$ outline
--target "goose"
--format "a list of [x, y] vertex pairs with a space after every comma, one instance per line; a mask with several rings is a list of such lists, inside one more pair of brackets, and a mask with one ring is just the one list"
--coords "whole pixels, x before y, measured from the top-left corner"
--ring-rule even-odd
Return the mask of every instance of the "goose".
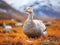
[[31, 7], [27, 7], [25, 10], [25, 11], [28, 16], [28, 17], [23, 26], [23, 30], [24, 34], [28, 36], [30, 38], [37, 38], [41, 36], [45, 39], [46, 37], [46, 32], [47, 34], [46, 30], [46, 27], [42, 21], [40, 20], [35, 19], [37, 20], [33, 20], [33, 15], [34, 17], [33, 10]]

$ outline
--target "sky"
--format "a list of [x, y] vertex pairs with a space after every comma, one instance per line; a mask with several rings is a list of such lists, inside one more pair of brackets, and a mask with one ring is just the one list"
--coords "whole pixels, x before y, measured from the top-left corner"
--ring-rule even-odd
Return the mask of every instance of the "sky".
[[[48, 5], [48, 3], [50, 3], [55, 7], [52, 7], [56, 9], [54, 10], [59, 10], [60, 6], [60, 0], [3, 0], [5, 1], [12, 6], [17, 9], [19, 9], [21, 6], [23, 8], [24, 5], [30, 5], [37, 1], [40, 2], [40, 5]], [[35, 5], [35, 9], [37, 6], [39, 5]]]
[[23, 12], [24, 10], [24, 8], [31, 6], [35, 11], [36, 9], [35, 14], [38, 15], [42, 16], [43, 15], [45, 17], [52, 16], [50, 17], [55, 16], [56, 18], [57, 14], [59, 18], [60, 12], [60, 0], [3, 0], [13, 7], [18, 10]]
[[19, 8], [20, 7], [29, 3], [29, 2], [33, 2], [37, 0], [3, 0], [5, 1], [9, 4], [12, 5], [12, 6], [17, 8], [18, 10]]

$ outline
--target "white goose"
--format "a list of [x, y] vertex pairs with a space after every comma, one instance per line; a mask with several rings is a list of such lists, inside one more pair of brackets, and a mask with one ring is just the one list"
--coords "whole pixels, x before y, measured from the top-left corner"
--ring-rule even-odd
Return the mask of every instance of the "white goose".
[[29, 7], [27, 8], [25, 9], [27, 10], [25, 10], [28, 15], [28, 17], [23, 26], [23, 32], [29, 37], [33, 38], [43, 36], [44, 39], [46, 35], [46, 30], [45, 32], [46, 28], [42, 21], [38, 20], [33, 20], [33, 10]]

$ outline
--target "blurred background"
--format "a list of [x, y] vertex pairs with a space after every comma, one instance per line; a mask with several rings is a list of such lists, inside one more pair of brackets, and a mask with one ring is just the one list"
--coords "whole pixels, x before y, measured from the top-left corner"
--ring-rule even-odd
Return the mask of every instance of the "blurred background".
[[[27, 16], [26, 15], [24, 11], [24, 10], [26, 7], [30, 7], [33, 8], [34, 12], [34, 18], [41, 19], [48, 19], [46, 18], [51, 19], [59, 19], [60, 17], [60, 0], [0, 0], [0, 19], [13, 19], [11, 18], [18, 20], [22, 20], [26, 19]], [[3, 16], [2, 17], [2, 15], [3, 15]]]

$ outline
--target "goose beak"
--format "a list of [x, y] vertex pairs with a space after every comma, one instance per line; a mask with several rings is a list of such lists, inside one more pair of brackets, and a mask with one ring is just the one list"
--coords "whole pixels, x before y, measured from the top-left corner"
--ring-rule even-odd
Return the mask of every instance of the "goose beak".
[[30, 9], [26, 9], [25, 12], [30, 12], [31, 10]]

